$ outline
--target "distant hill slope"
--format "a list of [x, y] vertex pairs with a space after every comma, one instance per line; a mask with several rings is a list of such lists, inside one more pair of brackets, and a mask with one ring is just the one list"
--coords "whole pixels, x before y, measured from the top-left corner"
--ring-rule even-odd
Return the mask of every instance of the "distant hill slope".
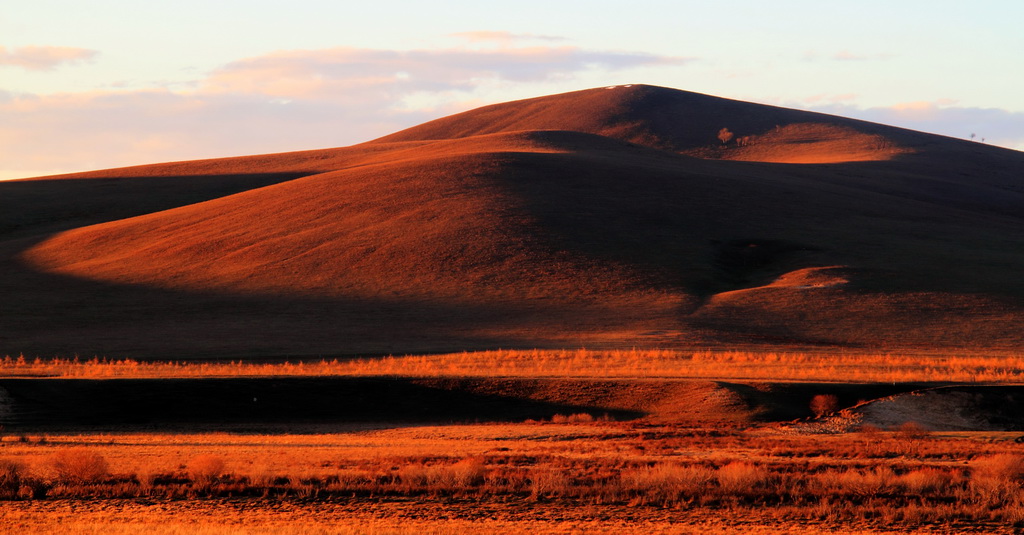
[[36, 354], [73, 353], [144, 357], [321, 355], [514, 347], [748, 344], [913, 347], [1024, 346], [1024, 217], [1024, 157], [1022, 153], [858, 121], [647, 86], [622, 86], [501, 104], [447, 117], [364, 144], [344, 148], [138, 167], [0, 184], [0, 199], [21, 199], [0, 215], [0, 290], [21, 307], [0, 313], [0, 352]]
[[[802, 163], [887, 159], [896, 154], [912, 151], [910, 147], [926, 143], [930, 136], [886, 126], [811, 112], [768, 106], [653, 86], [631, 85], [595, 89], [492, 105], [432, 121], [379, 139], [383, 142], [449, 139], [504, 132], [535, 130], [568, 130], [596, 134], [673, 152], [692, 152], [707, 157], [767, 161], [786, 160], [798, 151]], [[740, 150], [723, 150], [732, 147]]]

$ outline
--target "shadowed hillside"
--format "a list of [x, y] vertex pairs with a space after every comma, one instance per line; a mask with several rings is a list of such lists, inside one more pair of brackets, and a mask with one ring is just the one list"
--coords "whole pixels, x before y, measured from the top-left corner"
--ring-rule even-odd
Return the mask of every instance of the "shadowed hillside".
[[0, 213], [1, 289], [23, 308], [0, 313], [0, 350], [7, 353], [178, 357], [315, 355], [516, 347], [744, 344], [899, 346], [1024, 346], [1019, 326], [1024, 320], [1024, 155], [1018, 152], [858, 121], [647, 86], [621, 86], [500, 104], [452, 116], [353, 147], [272, 155], [156, 165], [0, 184], [0, 197], [14, 208]]

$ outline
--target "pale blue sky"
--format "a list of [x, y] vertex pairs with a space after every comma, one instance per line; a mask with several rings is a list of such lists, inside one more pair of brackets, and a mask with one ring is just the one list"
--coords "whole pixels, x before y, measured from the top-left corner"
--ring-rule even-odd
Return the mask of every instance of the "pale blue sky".
[[1024, 30], [1024, 3], [1005, 1], [700, 1], [523, 1], [505, 3], [434, 1], [134, 1], [3, 0], [0, 23], [0, 179], [154, 162], [339, 146], [368, 140], [420, 122], [484, 104], [611, 84], [648, 83], [727, 97], [852, 116], [964, 138], [974, 133], [992, 143], [1024, 150]]

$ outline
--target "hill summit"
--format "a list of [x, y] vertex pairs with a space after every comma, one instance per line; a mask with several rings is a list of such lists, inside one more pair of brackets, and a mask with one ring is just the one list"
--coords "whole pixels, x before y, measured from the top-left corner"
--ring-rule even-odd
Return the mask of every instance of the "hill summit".
[[850, 119], [743, 102], [654, 86], [634, 85], [594, 89], [488, 106], [426, 123], [367, 143], [335, 149], [153, 165], [0, 183], [0, 288], [21, 307], [0, 313], [0, 349], [8, 353], [131, 356], [291, 356], [518, 347], [708, 346], [717, 345], [940, 347], [1022, 347], [1024, 239], [1024, 153]]

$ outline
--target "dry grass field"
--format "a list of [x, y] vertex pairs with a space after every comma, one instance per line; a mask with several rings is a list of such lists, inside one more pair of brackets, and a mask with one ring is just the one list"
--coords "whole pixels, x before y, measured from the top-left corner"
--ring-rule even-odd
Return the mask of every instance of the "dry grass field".
[[[957, 357], [795, 353], [639, 351], [502, 351], [305, 363], [87, 361], [4, 359], [0, 373], [10, 427], [0, 442], [0, 522], [21, 532], [112, 533], [674, 533], [1013, 533], [1024, 526], [1024, 446], [1015, 442], [1020, 431], [936, 431], [954, 413], [986, 407], [995, 423], [1013, 425], [1020, 365], [1012, 353]], [[982, 404], [980, 391], [969, 391], [971, 406], [955, 395], [920, 399], [936, 406], [931, 416], [913, 405], [914, 395], [935, 395], [935, 384], [968, 378], [1002, 384], [1007, 391]], [[914, 384], [836, 382], [858, 375], [876, 380], [915, 378], [931, 386], [916, 394]], [[901, 411], [918, 411], [882, 427], [867, 416]], [[498, 398], [507, 403], [467, 412], [460, 405], [493, 405]], [[770, 377], [786, 377], [793, 383], [760, 383]], [[42, 396], [57, 408], [28, 402]], [[421, 404], [442, 412], [416, 411]], [[583, 407], [587, 412], [552, 412]], [[106, 404], [95, 396], [117, 398]]]
[[852, 350], [832, 352], [769, 351], [761, 350], [579, 350], [498, 350], [441, 354], [285, 362], [235, 361], [144, 361], [129, 359], [30, 359], [8, 356], [0, 360], [0, 377], [133, 378], [340, 376], [495, 377], [676, 378], [755, 381], [876, 382], [952, 382], [1018, 384], [1024, 382], [1024, 356], [1015, 351], [945, 351], [884, 353]]
[[615, 533], [649, 531], [653, 533], [798, 533], [853, 532], [1010, 533], [1024, 524], [1024, 449], [1006, 433], [931, 433], [911, 428], [889, 431], [870, 429], [841, 435], [796, 433], [785, 427], [718, 426], [712, 429], [630, 422], [602, 422], [569, 415], [554, 422], [398, 427], [366, 426], [296, 429], [300, 434], [225, 433], [177, 434], [159, 433], [52, 434], [5, 437], [0, 448], [0, 488], [5, 500], [0, 519], [6, 525], [42, 532], [59, 525], [73, 533], [232, 533]]

